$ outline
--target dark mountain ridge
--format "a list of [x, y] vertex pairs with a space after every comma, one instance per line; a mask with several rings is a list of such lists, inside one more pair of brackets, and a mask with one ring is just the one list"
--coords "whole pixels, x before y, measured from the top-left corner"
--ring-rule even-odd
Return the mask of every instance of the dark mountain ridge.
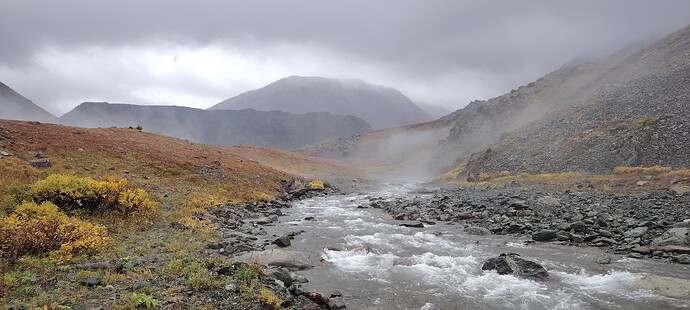
[[138, 105], [85, 102], [60, 118], [61, 123], [85, 127], [104, 127], [113, 126], [124, 127], [141, 125], [145, 130], [199, 142], [220, 145], [248, 144], [286, 149], [298, 149], [333, 139], [355, 135], [371, 130], [371, 126], [364, 121], [352, 116], [343, 116], [324, 113], [295, 114], [277, 111], [266, 112], [249, 109], [235, 111], [223, 110], [210, 111], [176, 106], [142, 106]]

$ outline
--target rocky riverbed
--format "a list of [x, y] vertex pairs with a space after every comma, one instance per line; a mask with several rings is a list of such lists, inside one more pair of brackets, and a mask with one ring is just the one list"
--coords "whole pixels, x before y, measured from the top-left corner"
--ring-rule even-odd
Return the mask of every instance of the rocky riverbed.
[[[408, 227], [434, 224], [438, 222], [449, 223], [463, 226], [466, 233], [479, 235], [490, 234], [527, 236], [534, 242], [546, 242], [574, 246], [591, 246], [605, 248], [612, 253], [625, 255], [637, 259], [650, 258], [690, 265], [690, 194], [678, 195], [672, 192], [651, 194], [643, 197], [621, 196], [574, 192], [553, 193], [507, 188], [436, 188], [417, 190], [410, 195], [392, 200], [373, 196], [360, 208], [380, 208]], [[600, 264], [611, 260], [602, 258]]]
[[[281, 308], [312, 310], [319, 309], [338, 309], [345, 308], [344, 304], [338, 300], [339, 292], [331, 292], [327, 295], [315, 290], [304, 290], [301, 285], [309, 282], [308, 278], [294, 274], [293, 271], [309, 268], [322, 264], [323, 260], [318, 254], [279, 250], [290, 245], [290, 240], [302, 232], [297, 230], [279, 236], [269, 235], [264, 227], [274, 225], [284, 213], [280, 210], [291, 207], [291, 200], [329, 195], [337, 193], [335, 189], [328, 187], [321, 189], [307, 189], [300, 182], [288, 184], [285, 195], [282, 199], [275, 201], [229, 204], [212, 209], [209, 213], [199, 214], [200, 219], [213, 222], [217, 228], [219, 240], [206, 245], [208, 256], [228, 256], [234, 263], [230, 266], [218, 266], [212, 271], [219, 275], [235, 275], [239, 269], [253, 263], [258, 263], [266, 267], [259, 281], [269, 289], [281, 300]], [[229, 284], [225, 289], [229, 295], [224, 297], [235, 300], [229, 307], [239, 309], [251, 309], [264, 306], [238, 298], [241, 294], [240, 284]]]

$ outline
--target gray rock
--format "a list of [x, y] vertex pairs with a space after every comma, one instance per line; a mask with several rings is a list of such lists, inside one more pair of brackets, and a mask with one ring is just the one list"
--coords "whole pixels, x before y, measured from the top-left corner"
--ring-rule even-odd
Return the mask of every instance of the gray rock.
[[561, 206], [561, 201], [558, 199], [551, 196], [545, 196], [538, 199], [537, 202], [543, 205], [548, 206], [554, 207]]
[[639, 253], [633, 252], [630, 253], [629, 252], [627, 256], [631, 258], [639, 259], [643, 259], [644, 257], [645, 256]]
[[52, 165], [49, 159], [47, 158], [42, 158], [38, 159], [32, 160], [27, 161], [33, 166], [39, 168], [48, 168], [52, 166]]
[[681, 264], [690, 264], [690, 254], [681, 254], [683, 255], [679, 255], [677, 259], [677, 262]]
[[612, 260], [611, 256], [607, 255], [601, 255], [595, 259], [595, 262], [598, 264], [610, 264]]
[[470, 227], [466, 227], [463, 231], [467, 234], [472, 235], [490, 235], [491, 233], [492, 232], [488, 229], [483, 227], [475, 226], [468, 226]]
[[273, 277], [277, 279], [278, 280], [282, 281], [286, 287], [289, 287], [294, 283], [291, 273], [286, 270], [287, 269], [279, 268], [271, 268], [267, 273], [268, 275]]
[[96, 278], [87, 278], [80, 283], [83, 285], [89, 287], [93, 287], [97, 286], [101, 283], [100, 279]]
[[289, 236], [285, 235], [274, 240], [274, 241], [271, 243], [276, 245], [279, 247], [287, 247], [291, 245], [291, 242]]
[[660, 236], [652, 240], [652, 245], [657, 246], [685, 246], [690, 245], [690, 237], [688, 234], [689, 228], [672, 228], [665, 232]]
[[301, 285], [294, 284], [288, 288], [288, 292], [293, 295], [296, 296], [298, 296], [306, 294], [307, 292], [302, 289]]
[[536, 241], [550, 241], [548, 240], [556, 239], [557, 237], [558, 230], [542, 230], [538, 232], [537, 232], [532, 235], [532, 239]]
[[482, 270], [495, 270], [502, 275], [513, 275], [517, 277], [521, 277], [533, 279], [544, 279], [549, 277], [548, 273], [545, 268], [535, 261], [523, 258], [519, 254], [513, 253], [503, 253], [496, 257], [488, 259], [482, 266]]
[[423, 228], [424, 226], [425, 225], [421, 222], [417, 221], [412, 221], [414, 222], [407, 222], [399, 224], [399, 226], [405, 227], [416, 228]]
[[575, 243], [580, 243], [584, 242], [584, 237], [582, 235], [576, 234], [571, 234], [570, 236], [570, 240]]
[[456, 214], [455, 218], [459, 220], [462, 220], [471, 219], [473, 216], [471, 212], [463, 212]]
[[264, 218], [259, 218], [254, 222], [259, 225], [266, 225], [274, 223], [272, 222], [274, 221], [270, 218], [268, 217], [262, 217]]
[[645, 234], [648, 230], [648, 228], [646, 227], [638, 227], [633, 229], [632, 229], [625, 232], [624, 235], [627, 238], [636, 238], [640, 237]]

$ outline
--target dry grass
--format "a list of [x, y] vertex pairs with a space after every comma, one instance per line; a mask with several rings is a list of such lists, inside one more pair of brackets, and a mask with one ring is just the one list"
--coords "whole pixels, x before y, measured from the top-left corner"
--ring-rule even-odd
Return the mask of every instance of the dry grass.
[[618, 175], [627, 174], [638, 174], [653, 175], [657, 175], [673, 171], [671, 167], [665, 167], [656, 165], [658, 166], [644, 167], [616, 167], [613, 172]]
[[631, 121], [629, 125], [631, 129], [638, 129], [646, 127], [655, 124], [659, 119], [659, 117], [650, 115], [646, 115], [648, 116], [643, 116], [635, 119]]
[[[611, 193], [625, 195], [642, 195], [657, 191], [669, 190], [675, 185], [679, 183], [684, 186], [690, 186], [690, 169], [673, 170], [669, 167], [657, 166], [650, 167], [618, 167], [610, 174], [587, 174], [579, 172], [572, 172], [537, 174], [520, 173], [513, 175], [505, 171], [497, 173], [481, 173], [478, 182], [472, 182], [458, 181], [458, 171], [451, 171], [438, 178], [439, 181], [450, 185], [462, 187], [500, 187], [505, 186], [510, 182], [516, 182], [520, 187], [550, 191], [588, 191], [604, 193]], [[649, 181], [642, 186], [638, 185], [639, 180]]]

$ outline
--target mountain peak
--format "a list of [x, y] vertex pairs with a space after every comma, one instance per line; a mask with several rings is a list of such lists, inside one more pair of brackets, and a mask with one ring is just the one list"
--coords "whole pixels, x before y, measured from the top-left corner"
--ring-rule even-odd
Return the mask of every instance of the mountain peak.
[[57, 122], [57, 118], [25, 97], [15, 91], [4, 83], [0, 82], [0, 119], [7, 119], [33, 121], [50, 122], [54, 123]]
[[430, 116], [399, 91], [393, 88], [368, 83], [358, 79], [337, 79], [315, 76], [303, 76], [293, 75], [276, 81], [264, 87], [244, 93], [224, 101], [210, 108], [214, 109], [237, 110], [248, 108], [264, 111], [278, 110], [295, 113], [326, 112], [342, 115], [352, 115], [363, 119], [376, 128], [395, 127], [430, 120]]

